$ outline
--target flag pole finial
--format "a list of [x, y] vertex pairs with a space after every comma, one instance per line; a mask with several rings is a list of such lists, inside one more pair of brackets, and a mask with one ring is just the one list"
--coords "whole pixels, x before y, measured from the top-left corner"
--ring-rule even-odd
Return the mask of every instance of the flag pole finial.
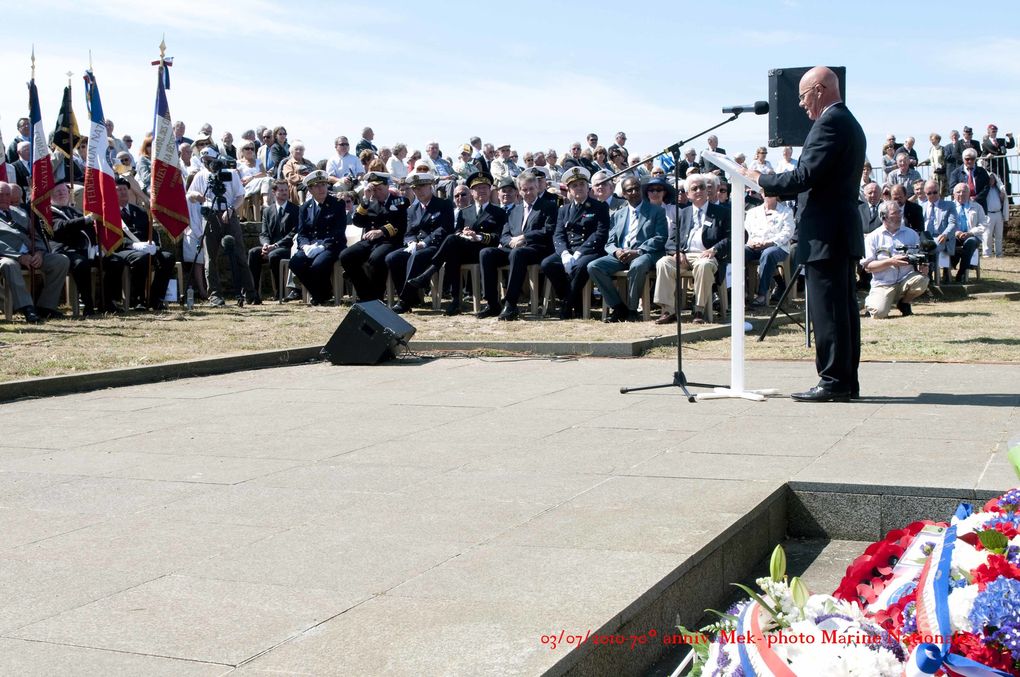
[[165, 35], [164, 35], [159, 46], [160, 50], [160, 58], [161, 64], [165, 59], [165, 54], [166, 48], [165, 39]]
[[70, 87], [72, 83], [72, 78], [74, 74], [72, 71], [68, 71], [66, 74], [68, 78], [68, 86]]
[[89, 71], [93, 71], [93, 61], [92, 54], [91, 50], [89, 50]]
[[33, 43], [31, 54], [31, 76], [34, 81], [36, 68], [35, 64], [36, 60], [34, 50], [34, 45]]

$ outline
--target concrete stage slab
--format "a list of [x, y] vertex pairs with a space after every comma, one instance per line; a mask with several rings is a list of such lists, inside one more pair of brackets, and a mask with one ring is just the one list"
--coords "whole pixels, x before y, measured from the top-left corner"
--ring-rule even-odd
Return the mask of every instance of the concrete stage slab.
[[[864, 364], [862, 400], [846, 404], [803, 405], [781, 396], [760, 404], [736, 399], [689, 404], [675, 388], [620, 395], [619, 387], [671, 381], [673, 361], [593, 359], [453, 359], [363, 367], [312, 364], [151, 384], [0, 405], [0, 674], [464, 675], [611, 674], [570, 663], [570, 644], [553, 648], [541, 638], [623, 627], [682, 571], [704, 566], [703, 585], [725, 585], [739, 571], [739, 542], [729, 557], [688, 560], [727, 533], [766, 548], [768, 536], [740, 522], [791, 481], [806, 489], [802, 503], [809, 510], [824, 486], [892, 485], [900, 496], [937, 497], [924, 504], [936, 510], [962, 491], [1001, 491], [1017, 484], [1005, 456], [1006, 440], [1020, 431], [1020, 365]], [[813, 385], [811, 365], [799, 362], [756, 362], [747, 366], [747, 386], [789, 392]], [[843, 503], [894, 527], [900, 499], [849, 499]], [[688, 379], [725, 384], [730, 370], [726, 361], [688, 361]], [[700, 613], [708, 590], [692, 589], [683, 598]]]

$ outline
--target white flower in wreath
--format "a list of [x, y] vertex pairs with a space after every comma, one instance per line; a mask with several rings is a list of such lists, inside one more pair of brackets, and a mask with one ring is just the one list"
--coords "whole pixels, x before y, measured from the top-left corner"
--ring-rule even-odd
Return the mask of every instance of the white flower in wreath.
[[948, 606], [950, 615], [951, 627], [955, 630], [961, 630], [965, 632], [975, 632], [969, 617], [979, 590], [979, 585], [968, 585], [964, 587], [952, 590], [948, 599]]
[[978, 551], [972, 546], [963, 541], [957, 540], [954, 546], [952, 557], [952, 567], [959, 570], [959, 573], [968, 575], [980, 565], [987, 563], [987, 551]]

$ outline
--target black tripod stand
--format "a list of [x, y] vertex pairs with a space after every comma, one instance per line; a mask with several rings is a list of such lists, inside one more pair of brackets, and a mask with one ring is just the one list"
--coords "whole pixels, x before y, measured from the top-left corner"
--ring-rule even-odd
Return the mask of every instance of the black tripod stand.
[[792, 277], [780, 298], [768, 321], [764, 326], [757, 339], [757, 342], [763, 342], [775, 321], [779, 312], [783, 312], [790, 320], [802, 328], [805, 333], [807, 347], [811, 347], [811, 336], [807, 296], [808, 292], [805, 284], [805, 300], [804, 321], [802, 324], [799, 319], [787, 312], [785, 308], [785, 303], [792, 290], [796, 287], [797, 283], [804, 271], [804, 264], [800, 264], [792, 275]]
[[[683, 369], [682, 358], [682, 329], [680, 308], [681, 298], [681, 283], [679, 265], [678, 260], [675, 278], [674, 298], [676, 319], [676, 354], [677, 366], [671, 382], [665, 383], [632, 387], [621, 387], [619, 391], [623, 394], [647, 390], [676, 387], [681, 390], [690, 402], [697, 402], [696, 396], [690, 392], [689, 386], [705, 388], [716, 388], [720, 385], [688, 381]], [[673, 169], [675, 194], [679, 195], [680, 177], [679, 170], [681, 147], [693, 140], [737, 119], [740, 113], [734, 113], [727, 119], [685, 140], [680, 141], [671, 145], [656, 155], [646, 158], [642, 162], [668, 154], [672, 155], [674, 165]], [[635, 168], [642, 163], [637, 163], [610, 177], [612, 179]], [[676, 218], [677, 224], [675, 228], [679, 229], [679, 209]]]

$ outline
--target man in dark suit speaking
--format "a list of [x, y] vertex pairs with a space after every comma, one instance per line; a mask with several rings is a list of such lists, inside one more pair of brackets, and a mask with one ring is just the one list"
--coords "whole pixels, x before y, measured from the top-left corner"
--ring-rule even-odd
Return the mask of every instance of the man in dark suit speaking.
[[838, 78], [830, 69], [818, 65], [806, 73], [799, 82], [800, 105], [814, 123], [805, 141], [798, 166], [792, 171], [779, 174], [762, 175], [754, 170], [744, 174], [758, 182], [766, 195], [789, 196], [805, 191], [810, 191], [797, 228], [799, 261], [805, 264], [809, 309], [816, 340], [816, 366], [820, 379], [818, 385], [804, 392], [791, 394], [794, 400], [814, 402], [846, 401], [859, 395], [858, 368], [860, 353], [860, 320], [855, 288], [855, 269], [864, 252], [860, 218], [857, 207], [860, 176], [865, 159], [866, 141], [863, 129], [841, 99]]

